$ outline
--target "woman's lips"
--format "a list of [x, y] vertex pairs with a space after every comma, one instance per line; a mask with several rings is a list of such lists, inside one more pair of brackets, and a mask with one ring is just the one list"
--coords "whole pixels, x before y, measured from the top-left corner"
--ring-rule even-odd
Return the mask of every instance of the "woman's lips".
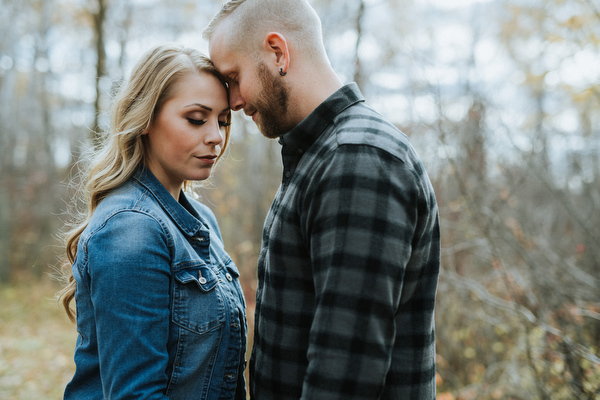
[[217, 156], [215, 155], [207, 155], [209, 156], [204, 156], [196, 157], [205, 163], [208, 164], [214, 164], [216, 161]]

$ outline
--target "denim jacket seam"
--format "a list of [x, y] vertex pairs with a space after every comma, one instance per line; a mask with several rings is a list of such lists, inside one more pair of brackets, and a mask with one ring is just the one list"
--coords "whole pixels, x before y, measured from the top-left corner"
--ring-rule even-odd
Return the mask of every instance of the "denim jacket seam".
[[165, 223], [150, 210], [139, 208], [135, 209], [131, 207], [124, 207], [115, 210], [105, 217], [101, 224], [97, 226], [94, 230], [88, 233], [82, 243], [82, 248], [85, 255], [84, 260], [82, 260], [82, 267], [87, 264], [88, 244], [94, 237], [97, 234], [103, 230], [111, 219], [119, 214], [127, 212], [142, 214], [147, 216], [156, 222], [166, 237], [169, 250], [172, 256], [174, 240]]

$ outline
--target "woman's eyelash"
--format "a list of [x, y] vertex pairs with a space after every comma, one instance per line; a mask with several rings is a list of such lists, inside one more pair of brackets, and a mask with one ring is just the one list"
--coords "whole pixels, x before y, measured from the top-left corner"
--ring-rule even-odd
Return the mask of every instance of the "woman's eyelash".
[[[200, 120], [191, 118], [187, 118], [188, 122], [194, 125], [200, 126], [206, 123], [206, 121], [204, 120]], [[223, 127], [227, 127], [231, 125], [232, 124], [224, 121], [219, 121], [219, 126]]]
[[207, 121], [203, 120], [200, 120], [191, 118], [187, 118], [188, 122], [194, 125], [202, 125]]

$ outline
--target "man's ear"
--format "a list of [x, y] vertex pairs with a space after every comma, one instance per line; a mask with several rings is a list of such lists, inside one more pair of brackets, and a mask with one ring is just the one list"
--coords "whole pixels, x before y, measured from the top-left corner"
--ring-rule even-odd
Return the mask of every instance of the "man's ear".
[[265, 40], [265, 46], [267, 51], [271, 53], [274, 57], [275, 64], [278, 70], [282, 71], [283, 73], [287, 73], [289, 67], [290, 61], [290, 57], [288, 44], [284, 36], [279, 33], [275, 32], [271, 32], [266, 35]]

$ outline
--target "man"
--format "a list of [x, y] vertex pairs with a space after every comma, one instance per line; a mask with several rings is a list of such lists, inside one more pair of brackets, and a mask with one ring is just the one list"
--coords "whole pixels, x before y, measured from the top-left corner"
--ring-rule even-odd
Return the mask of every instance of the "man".
[[439, 222], [436, 201], [429, 178], [406, 136], [366, 105], [356, 84], [343, 85], [332, 69], [324, 49], [319, 18], [306, 0], [234, 0], [227, 2], [205, 31], [211, 57], [230, 85], [230, 108], [249, 114], [267, 138], [278, 138], [282, 145], [283, 179], [264, 225], [262, 249], [259, 259], [254, 345], [250, 365], [251, 397], [258, 400], [315, 399], [435, 399], [435, 360], [434, 307], [439, 268]]

